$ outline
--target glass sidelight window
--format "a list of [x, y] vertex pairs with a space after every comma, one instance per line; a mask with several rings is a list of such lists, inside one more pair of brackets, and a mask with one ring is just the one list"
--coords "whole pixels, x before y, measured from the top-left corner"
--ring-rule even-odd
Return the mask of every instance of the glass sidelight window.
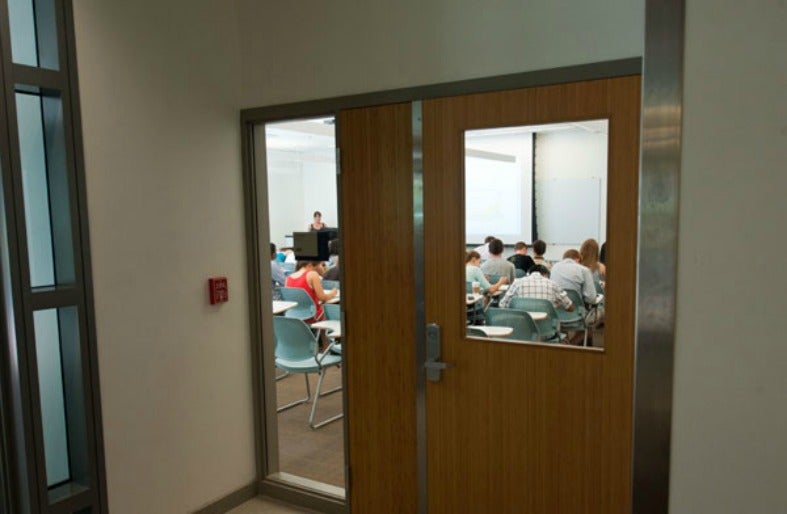
[[62, 103], [59, 96], [17, 92], [16, 101], [22, 174], [31, 287], [62, 285], [71, 283], [75, 280], [69, 206], [69, 187], [66, 162]]
[[29, 66], [58, 70], [57, 17], [55, 6], [55, 0], [8, 0], [8, 10], [10, 21], [12, 57], [14, 63]]
[[85, 452], [84, 403], [81, 399], [83, 394], [82, 367], [79, 357], [79, 333], [78, 312], [76, 307], [34, 311], [34, 321], [39, 389], [46, 467], [47, 485], [51, 487], [75, 478], [83, 480], [87, 477], [73, 477], [73, 473], [83, 469], [86, 458]]
[[272, 322], [272, 343], [265, 353], [269, 360], [264, 365], [266, 389], [275, 402], [276, 408], [267, 410], [269, 444], [266, 457], [269, 477], [317, 491], [338, 498], [344, 498], [345, 464], [342, 384], [342, 330], [340, 233], [337, 185], [335, 122], [333, 117], [316, 118], [269, 123], [256, 131], [258, 151], [264, 148], [265, 180], [267, 188], [267, 238], [264, 230], [260, 232], [261, 261], [270, 260], [270, 280], [264, 273], [261, 288], [271, 290], [273, 309], [263, 307]]
[[4, 137], [0, 139], [0, 179], [0, 241], [3, 293], [0, 303], [8, 336], [4, 341], [2, 378], [4, 428], [10, 432], [3, 437], [3, 477], [8, 479], [3, 506], [10, 512], [102, 512], [106, 510], [100, 416], [96, 410], [98, 395], [98, 374], [90, 292], [90, 275], [85, 217], [84, 177], [79, 157], [80, 129], [73, 115], [79, 108], [71, 88], [76, 82], [65, 63], [74, 62], [72, 28], [65, 23], [72, 18], [70, 2], [58, 0], [7, 0], [7, 10], [1, 10], [0, 30], [4, 40], [12, 43], [0, 48], [3, 102], [2, 115]]
[[473, 130], [465, 132], [465, 290], [467, 297], [467, 331], [470, 336], [545, 343], [603, 346], [604, 289], [606, 280], [603, 250], [606, 238], [608, 120], [598, 119], [540, 125]]

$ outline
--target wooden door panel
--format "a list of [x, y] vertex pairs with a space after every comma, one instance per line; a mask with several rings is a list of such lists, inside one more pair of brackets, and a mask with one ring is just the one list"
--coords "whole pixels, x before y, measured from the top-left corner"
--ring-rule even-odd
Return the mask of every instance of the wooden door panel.
[[412, 156], [412, 125], [410, 104], [397, 105], [340, 111], [338, 122], [341, 168], [342, 261], [346, 343], [343, 348], [346, 373], [349, 462], [351, 470], [350, 503], [353, 512], [416, 512], [416, 442], [415, 361]]
[[[626, 513], [630, 502], [632, 391], [640, 77], [620, 78], [424, 101], [423, 112], [426, 321], [441, 324], [443, 337], [443, 360], [457, 365], [443, 374], [443, 381], [427, 387], [429, 512]], [[605, 351], [530, 344], [492, 343], [466, 339], [464, 332], [464, 130], [547, 123], [609, 118], [608, 193], [608, 276]]]

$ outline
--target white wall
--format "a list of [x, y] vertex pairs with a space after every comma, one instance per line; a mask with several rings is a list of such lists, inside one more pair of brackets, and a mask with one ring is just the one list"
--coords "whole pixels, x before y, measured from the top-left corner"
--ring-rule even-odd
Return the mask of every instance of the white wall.
[[787, 410], [785, 404], [787, 389], [787, 346], [781, 325], [787, 281], [782, 262], [787, 249], [783, 229], [787, 183], [787, 70], [785, 66], [787, 10], [784, 2], [753, 2], [745, 5], [731, 0], [696, 0], [687, 3], [683, 151], [681, 184], [679, 270], [670, 513], [677, 514], [778, 513], [787, 510]]
[[404, 0], [393, 2], [387, 0], [311, 2], [263, 2], [256, 0], [237, 0], [242, 13], [243, 89], [242, 104], [247, 107], [389, 89], [637, 56], [642, 56], [644, 1], [609, 0], [600, 4], [596, 2], [540, 0], [499, 0], [492, 3], [469, 0]]
[[285, 235], [290, 235], [295, 230], [304, 230], [311, 218], [303, 218], [303, 176], [300, 162], [292, 161], [271, 160], [269, 153], [267, 172], [268, 184], [268, 199], [269, 227], [271, 240], [280, 248], [285, 245]]
[[[240, 154], [238, 81], [240, 72], [237, 14], [232, 4], [205, 0], [133, 1], [81, 0], [74, 3], [83, 128], [109, 503], [112, 514], [188, 513], [253, 481], [255, 476], [250, 359]], [[219, 308], [208, 305], [205, 282], [210, 275], [228, 276], [230, 301]]]
[[[599, 234], [585, 234], [574, 246], [556, 245], [549, 245], [550, 241], [543, 232], [543, 227], [539, 226], [539, 237], [548, 243], [546, 259], [559, 260], [562, 256], [562, 252], [571, 247], [578, 249], [582, 242], [589, 237], [596, 238], [601, 245], [606, 239], [607, 171], [607, 158], [608, 138], [607, 134], [591, 133], [581, 129], [540, 133], [536, 139], [535, 165], [536, 175], [536, 203], [538, 211], [538, 220], [543, 223], [545, 215], [562, 213], [571, 206], [559, 205], [545, 205], [544, 181], [559, 179], [598, 179], [600, 184], [600, 194], [598, 198], [599, 213], [583, 213], [587, 215], [598, 215]], [[572, 221], [568, 218], [560, 222], [570, 223]]]
[[307, 154], [299, 152], [283, 152], [271, 151], [267, 160], [269, 227], [272, 241], [279, 247], [285, 246], [285, 235], [290, 235], [295, 231], [305, 231], [312, 221], [314, 211], [319, 210], [322, 214], [322, 220], [330, 227], [338, 227], [336, 168], [335, 162], [322, 162], [313, 160]]

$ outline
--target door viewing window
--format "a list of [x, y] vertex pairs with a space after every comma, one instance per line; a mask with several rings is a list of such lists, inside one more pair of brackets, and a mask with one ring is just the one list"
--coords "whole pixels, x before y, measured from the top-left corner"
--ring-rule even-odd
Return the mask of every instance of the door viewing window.
[[578, 121], [484, 129], [466, 130], [464, 138], [465, 239], [465, 286], [468, 336], [505, 340], [603, 347], [604, 289], [607, 274], [602, 253], [606, 236], [608, 119]]

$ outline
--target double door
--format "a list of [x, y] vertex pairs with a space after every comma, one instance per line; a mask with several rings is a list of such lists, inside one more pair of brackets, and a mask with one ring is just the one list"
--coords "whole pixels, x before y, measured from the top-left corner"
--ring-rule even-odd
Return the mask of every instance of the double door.
[[[633, 76], [422, 101], [416, 110], [409, 103], [341, 111], [338, 120], [341, 161], [345, 330], [351, 343], [345, 349], [351, 507], [354, 512], [433, 512], [622, 513], [630, 510], [633, 376], [640, 78]], [[465, 334], [465, 133], [469, 130], [599, 119], [608, 121], [606, 232], [608, 276], [603, 349], [481, 340]], [[450, 364], [438, 382], [425, 381], [423, 363], [424, 322], [441, 326], [442, 361]]]

